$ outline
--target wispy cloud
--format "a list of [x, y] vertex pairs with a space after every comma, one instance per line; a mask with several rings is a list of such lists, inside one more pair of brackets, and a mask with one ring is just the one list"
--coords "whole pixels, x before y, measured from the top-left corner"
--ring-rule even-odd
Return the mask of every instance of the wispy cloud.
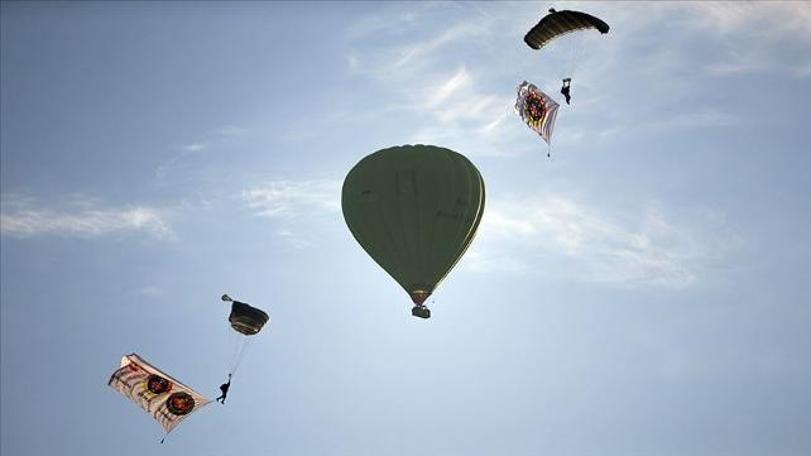
[[334, 180], [313, 180], [297, 181], [282, 180], [268, 182], [259, 186], [243, 190], [242, 198], [255, 215], [273, 218], [290, 218], [305, 215], [319, 215], [325, 213], [334, 213], [339, 211], [341, 182]]
[[[450, 4], [434, 4], [430, 8], [419, 6], [412, 12], [410, 21], [398, 21], [402, 11], [387, 11], [402, 30], [392, 37], [387, 29], [363, 28], [369, 33], [394, 39], [384, 40], [384, 45], [376, 44], [376, 40], [364, 40], [350, 43], [353, 49], [347, 60], [352, 71], [359, 76], [369, 79], [386, 92], [388, 101], [375, 107], [382, 112], [390, 112], [395, 109], [416, 115], [420, 121], [408, 141], [413, 142], [441, 142], [459, 147], [473, 147], [471, 154], [501, 154], [505, 147], [496, 146], [512, 136], [508, 131], [511, 126], [502, 121], [513, 104], [513, 82], [502, 91], [493, 91], [487, 88], [487, 81], [480, 75], [493, 72], [493, 65], [477, 66], [473, 72], [468, 63], [475, 61], [478, 50], [492, 48], [490, 38], [502, 28], [498, 18], [477, 7], [472, 21], [469, 8], [460, 9]], [[426, 27], [426, 24], [436, 24], [436, 16], [443, 17], [442, 27]], [[360, 19], [361, 24], [373, 23], [370, 19]]]
[[10, 196], [4, 197], [0, 217], [0, 232], [5, 235], [21, 238], [27, 238], [52, 235], [66, 237], [90, 238], [130, 232], [143, 233], [157, 239], [168, 239], [174, 235], [167, 220], [166, 211], [153, 207], [138, 205], [130, 205], [123, 207], [112, 207], [100, 205], [96, 201], [88, 199], [76, 199], [57, 208], [42, 204], [31, 198]]
[[716, 76], [727, 76], [768, 71], [792, 74], [797, 77], [807, 76], [803, 69], [807, 62], [789, 58], [785, 51], [800, 51], [811, 46], [811, 3], [796, 1], [773, 1], [769, 2], [692, 2], [678, 6], [687, 16], [686, 26], [725, 43], [723, 55], [710, 62], [704, 67], [709, 74]]
[[469, 84], [471, 79], [464, 67], [458, 70], [452, 77], [443, 84], [433, 90], [427, 98], [426, 106], [430, 108], [434, 108], [447, 99], [461, 88]]
[[[740, 126], [749, 120], [713, 105], [713, 96], [727, 87], [719, 87], [718, 77], [754, 72], [768, 72], [804, 77], [811, 75], [807, 59], [789, 58], [811, 45], [809, 29], [811, 4], [800, 2], [683, 2], [627, 3], [619, 7], [614, 3], [572, 2], [566, 8], [583, 9], [606, 19], [613, 26], [610, 34], [586, 33], [565, 37], [539, 53], [524, 46], [519, 37], [544, 14], [532, 3], [455, 4], [403, 5], [377, 10], [376, 15], [358, 19], [360, 35], [348, 33], [348, 67], [352, 74], [368, 80], [379, 93], [370, 109], [389, 119], [394, 111], [409, 124], [410, 142], [438, 142], [473, 155], [512, 155], [537, 149], [536, 137], [523, 126], [512, 111], [515, 85], [527, 78], [556, 97], [561, 77], [575, 70], [573, 106], [562, 108], [554, 141], [557, 146], [576, 147], [629, 132]], [[579, 49], [576, 66], [571, 57], [573, 47]], [[571, 39], [581, 40], [576, 47]]]
[[196, 152], [204, 150], [209, 147], [209, 143], [194, 143], [192, 144], [184, 145], [179, 147], [180, 150], [188, 152]]
[[442, 31], [433, 37], [427, 40], [408, 45], [398, 51], [402, 56], [394, 62], [392, 69], [401, 69], [407, 65], [415, 65], [419, 68], [424, 62], [420, 59], [425, 59], [429, 57], [433, 54], [441, 50], [448, 45], [470, 37], [482, 34], [485, 30], [477, 24], [468, 22], [455, 25]]
[[592, 206], [560, 195], [490, 202], [482, 222], [479, 239], [473, 245], [470, 257], [463, 264], [471, 270], [485, 272], [537, 273], [574, 280], [632, 285], [656, 285], [672, 287], [686, 287], [696, 282], [704, 270], [728, 254], [737, 242], [735, 236], [718, 232], [717, 217], [701, 216], [693, 227], [671, 222], [655, 205], [621, 216], [609, 216]]
[[282, 229], [277, 231], [276, 230], [276, 235], [284, 241], [295, 248], [299, 249], [303, 249], [312, 246], [313, 242], [292, 231], [288, 229]]
[[183, 164], [199, 154], [206, 151], [232, 143], [240, 136], [245, 134], [249, 131], [245, 128], [234, 125], [226, 125], [213, 130], [203, 138], [193, 142], [172, 147], [170, 149], [176, 152], [168, 159], [157, 167], [155, 171], [155, 177], [158, 179], [163, 179], [171, 173], [183, 168]]
[[694, 13], [692, 20], [695, 25], [716, 33], [734, 35], [738, 35], [742, 32], [753, 35], [759, 39], [779, 37], [791, 37], [811, 41], [811, 5], [806, 2], [798, 1], [743, 2], [696, 2], [689, 7]]
[[243, 190], [241, 196], [243, 201], [255, 216], [266, 218], [271, 225], [272, 231], [277, 239], [297, 249], [302, 249], [312, 246], [317, 242], [306, 233], [312, 233], [316, 226], [334, 218], [340, 212], [341, 182], [337, 180], [314, 179], [298, 181], [284, 180], [270, 181], [260, 185]]
[[383, 14], [364, 16], [356, 20], [345, 30], [344, 34], [347, 39], [351, 41], [361, 40], [373, 36], [385, 33], [397, 35], [402, 33], [409, 28], [414, 21], [418, 18], [418, 14], [412, 11], [402, 11], [395, 7], [390, 6], [388, 10], [384, 10]]

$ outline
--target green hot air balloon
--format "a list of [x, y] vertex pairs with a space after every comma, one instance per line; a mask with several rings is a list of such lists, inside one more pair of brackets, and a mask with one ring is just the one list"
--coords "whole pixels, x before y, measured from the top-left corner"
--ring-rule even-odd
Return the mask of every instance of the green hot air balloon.
[[345, 220], [354, 237], [369, 255], [407, 291], [415, 305], [411, 314], [423, 318], [430, 318], [430, 311], [423, 303], [461, 257], [471, 243], [483, 214], [485, 195], [484, 182], [478, 170], [466, 157], [449, 149], [428, 145], [405, 145], [380, 150], [362, 159], [349, 173], [344, 182], [342, 194], [342, 207]]

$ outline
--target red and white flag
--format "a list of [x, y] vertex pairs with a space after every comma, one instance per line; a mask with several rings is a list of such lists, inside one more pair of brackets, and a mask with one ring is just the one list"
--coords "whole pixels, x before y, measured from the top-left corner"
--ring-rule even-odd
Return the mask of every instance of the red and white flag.
[[122, 357], [121, 366], [111, 375], [108, 385], [134, 402], [157, 420], [167, 434], [182, 421], [192, 413], [198, 410], [210, 402], [207, 398], [153, 366], [135, 353]]
[[559, 104], [533, 84], [525, 81], [517, 87], [518, 94], [515, 106], [515, 111], [530, 128], [537, 133], [549, 144], [551, 144], [551, 138], [554, 128], [557, 112], [559, 108]]

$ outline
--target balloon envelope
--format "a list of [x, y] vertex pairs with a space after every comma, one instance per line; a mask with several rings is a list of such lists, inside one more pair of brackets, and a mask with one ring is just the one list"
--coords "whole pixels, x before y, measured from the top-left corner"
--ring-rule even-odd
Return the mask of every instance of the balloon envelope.
[[342, 207], [345, 220], [352, 234], [370, 256], [408, 292], [415, 304], [421, 305], [462, 256], [472, 241], [482, 216], [485, 197], [484, 183], [478, 170], [467, 158], [449, 149], [427, 145], [406, 145], [380, 150], [364, 158], [350, 171], [345, 180], [342, 193]]

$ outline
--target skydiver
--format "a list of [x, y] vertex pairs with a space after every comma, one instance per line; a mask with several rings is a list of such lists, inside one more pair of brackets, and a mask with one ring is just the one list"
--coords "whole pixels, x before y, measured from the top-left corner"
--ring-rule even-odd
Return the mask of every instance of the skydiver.
[[220, 403], [223, 405], [230, 387], [231, 379], [232, 375], [230, 372], [228, 375], [228, 379], [227, 383], [225, 383], [219, 386], [219, 388], [221, 391], [221, 395], [214, 400], [221, 402]]
[[560, 92], [564, 95], [567, 105], [571, 104], [570, 103], [570, 88], [571, 78], [565, 78], [562, 80], [563, 84]]

